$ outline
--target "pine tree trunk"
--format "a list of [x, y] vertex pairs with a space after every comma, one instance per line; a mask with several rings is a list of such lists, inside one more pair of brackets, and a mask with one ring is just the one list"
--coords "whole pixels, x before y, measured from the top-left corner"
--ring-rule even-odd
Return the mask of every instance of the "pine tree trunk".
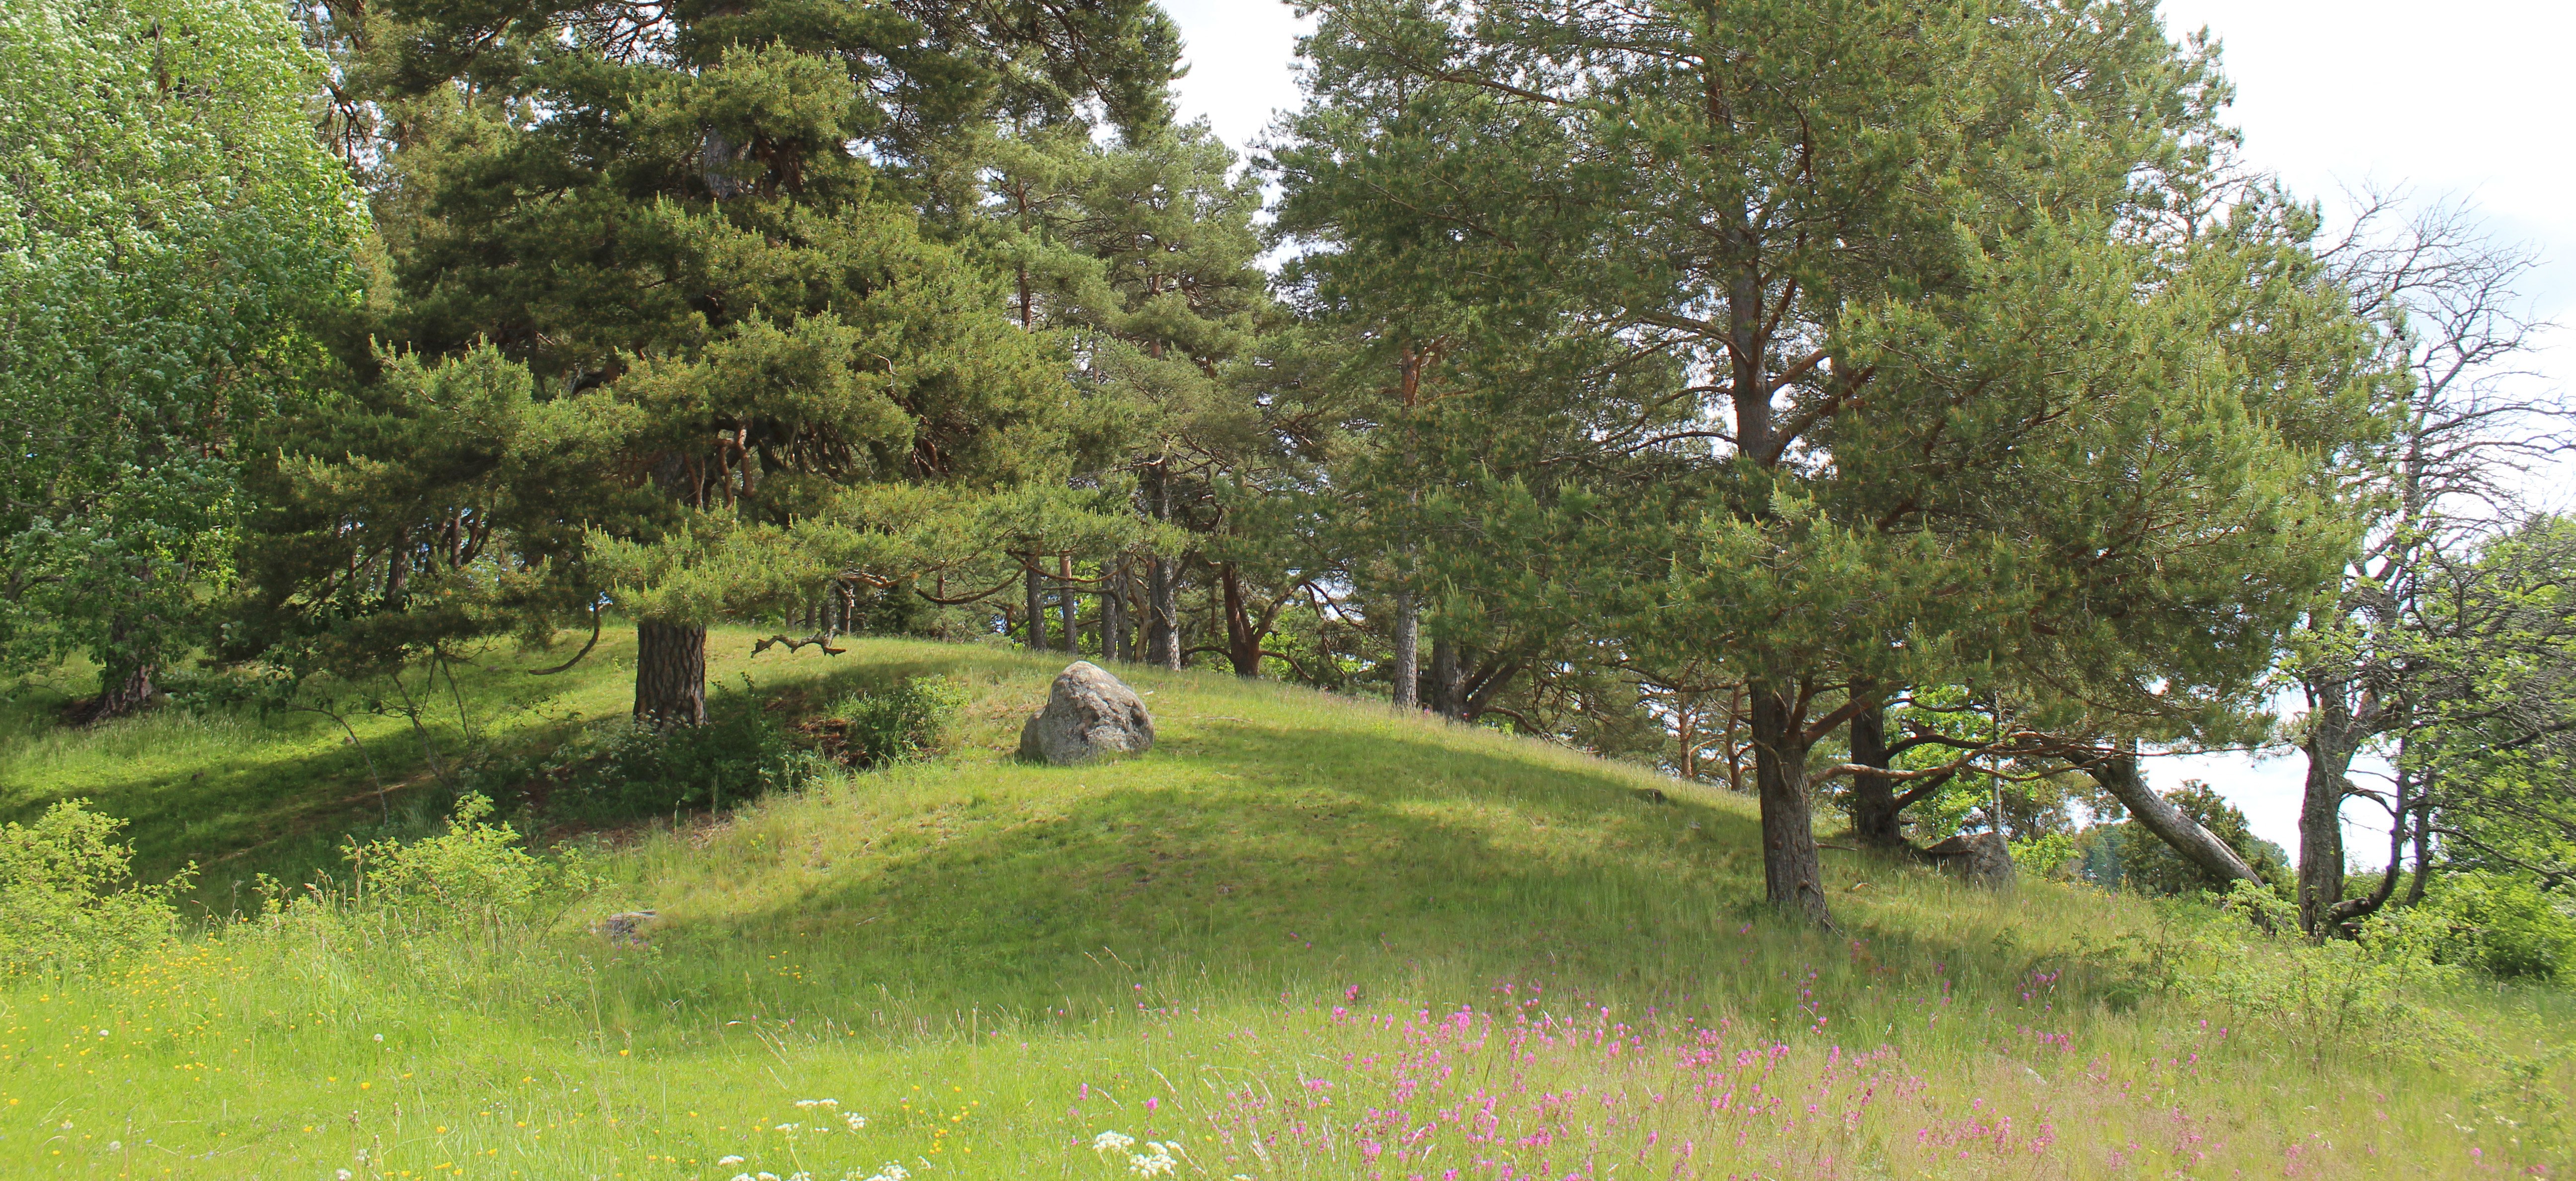
[[2097, 783], [2116, 798], [2143, 827], [2150, 831], [2186, 860], [2223, 881], [2240, 879], [2262, 884], [2262, 880], [2232, 848], [2178, 808], [2149, 790], [2138, 770], [2136, 756], [2132, 751], [2112, 757], [2090, 771]]
[[706, 626], [688, 625], [646, 620], [638, 621], [638, 649], [633, 717], [653, 728], [693, 727], [706, 723]]
[[1127, 589], [1127, 562], [1123, 556], [1106, 567], [1101, 599], [1100, 623], [1104, 658], [1123, 661], [1132, 657], [1128, 644], [1126, 599]]
[[113, 659], [101, 668], [100, 695], [88, 701], [77, 703], [70, 712], [76, 724], [93, 724], [135, 715], [146, 707], [155, 692], [152, 678], [156, 670], [152, 663], [127, 659]]
[[1432, 666], [1432, 708], [1444, 717], [1454, 721], [1466, 721], [1467, 706], [1460, 647], [1454, 640], [1443, 637], [1434, 639]]
[[1751, 687], [1750, 735], [1754, 749], [1763, 838], [1767, 900], [1784, 912], [1830, 928], [1833, 924], [1822, 881], [1820, 856], [1812, 830], [1812, 809], [1805, 777], [1808, 752], [1789, 701], [1782, 700], [1780, 688], [1758, 682]]
[[1419, 708], [1419, 611], [1410, 590], [1399, 590], [1396, 595], [1396, 614], [1393, 639], [1394, 648], [1391, 673], [1391, 688], [1394, 706], [1409, 709]]
[[[1906, 847], [1893, 779], [1856, 773], [1851, 782], [1854, 836], [1863, 846], [1892, 850]], [[1888, 768], [1885, 703], [1874, 702], [1854, 714], [1847, 727], [1852, 764]]]
[[1174, 560], [1157, 556], [1149, 559], [1147, 639], [1147, 663], [1175, 671], [1182, 669], [1182, 648], [1178, 614], [1179, 581]]
[[2301, 845], [2298, 861], [2297, 896], [2301, 929], [2314, 939], [2326, 934], [2335, 905], [2344, 898], [2344, 855], [2340, 810], [2348, 791], [2346, 776], [2354, 751], [2348, 736], [2351, 727], [2350, 712], [2342, 707], [2340, 693], [2319, 695], [2326, 704], [2315, 712], [2304, 748], [2307, 764], [2299, 826]]
[[1249, 619], [1236, 566], [1229, 562], [1221, 568], [1219, 582], [1222, 595], [1222, 621], [1225, 631], [1230, 662], [1236, 675], [1245, 678], [1259, 678], [1262, 659], [1257, 635]]
[[1070, 554], [1059, 555], [1057, 593], [1063, 651], [1069, 655], [1079, 655], [1079, 639], [1076, 590], [1073, 579], [1074, 571]]
[[1026, 620], [1027, 624], [1026, 647], [1032, 653], [1044, 652], [1048, 647], [1042, 579], [1033, 562], [1026, 568], [1025, 577]]

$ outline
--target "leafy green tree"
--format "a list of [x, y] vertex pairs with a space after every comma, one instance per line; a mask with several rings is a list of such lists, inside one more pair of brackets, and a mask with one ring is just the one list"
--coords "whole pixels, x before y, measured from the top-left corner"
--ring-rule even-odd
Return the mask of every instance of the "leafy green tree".
[[1784, 1], [1736, 5], [1343, 0], [1319, 5], [1313, 109], [1383, 104], [1385, 90], [1475, 94], [1418, 141], [1445, 149], [1371, 156], [1372, 139], [1317, 148], [1375, 183], [1345, 188], [1411, 234], [1373, 234], [1374, 249], [1467, 254], [1448, 297], [1482, 317], [1490, 334], [1589, 342], [1611, 359], [1564, 350], [1570, 366], [1484, 387], [1490, 410], [1534, 394], [1580, 446], [1550, 463], [1552, 487], [1498, 480], [1479, 511], [1506, 569], [1550, 570], [1549, 553], [1598, 555], [1521, 604], [1580, 606], [1561, 623], [1611, 634], [1643, 665], [1719, 661], [1744, 688], [1772, 902], [1827, 922], [1809, 800], [1811, 748], [1896, 686], [1981, 682], [2028, 697], [2038, 733], [2184, 734], [2235, 719], [2305, 595], [2328, 579], [2346, 541], [2325, 467], [2366, 413], [2361, 334], [2280, 201], [2214, 202], [2224, 87], [2205, 55], [2170, 43], [2145, 3], [1934, 5]]
[[0, 407], [0, 663], [21, 668], [77, 652], [101, 667], [101, 693], [77, 711], [89, 720], [126, 715], [151, 698], [156, 670], [208, 637], [206, 605], [227, 574], [244, 504], [239, 482], [246, 430], [291, 406], [318, 353], [300, 326], [312, 306], [352, 296], [348, 251], [363, 226], [348, 179], [313, 139], [302, 109], [320, 65], [272, 6], [229, 0], [40, 0], [0, 14]]

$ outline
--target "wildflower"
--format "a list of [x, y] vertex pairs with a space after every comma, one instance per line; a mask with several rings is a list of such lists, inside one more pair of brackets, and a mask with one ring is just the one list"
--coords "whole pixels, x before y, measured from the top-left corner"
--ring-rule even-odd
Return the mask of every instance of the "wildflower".
[[1152, 1152], [1133, 1154], [1129, 1157], [1131, 1169], [1137, 1176], [1150, 1178], [1176, 1173], [1177, 1161], [1172, 1151], [1173, 1145], [1161, 1142], [1148, 1142], [1147, 1146]]
[[1092, 1146], [1095, 1152], [1124, 1151], [1135, 1143], [1134, 1138], [1112, 1130], [1100, 1133], [1095, 1139]]
[[745, 1158], [739, 1155], [728, 1155], [717, 1159], [716, 1164], [720, 1166], [739, 1164], [744, 1162]]
[[373, 1035], [373, 1040], [378, 1043], [382, 1043], [385, 1039], [383, 1034], [379, 1033]]
[[864, 1116], [854, 1113], [844, 1115], [844, 1121], [850, 1130], [854, 1132], [863, 1129], [867, 1122]]
[[353, 1175], [351, 1171], [344, 1168], [336, 1171], [335, 1176], [335, 1181], [351, 1181]]

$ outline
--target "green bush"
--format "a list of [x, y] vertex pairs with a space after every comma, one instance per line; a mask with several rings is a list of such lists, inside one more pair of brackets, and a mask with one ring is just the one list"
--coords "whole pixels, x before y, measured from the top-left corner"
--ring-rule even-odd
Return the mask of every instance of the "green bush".
[[774, 717], [747, 705], [717, 713], [705, 726], [662, 730], [621, 719], [592, 726], [533, 768], [499, 768], [485, 774], [486, 782], [535, 779], [547, 812], [573, 819], [606, 820], [663, 814], [685, 807], [718, 808], [747, 801], [768, 792], [799, 787], [824, 768], [821, 758], [797, 747]]
[[592, 879], [578, 858], [541, 859], [527, 850], [519, 833], [509, 825], [488, 820], [495, 808], [487, 797], [470, 793], [458, 799], [445, 833], [408, 842], [390, 839], [343, 846], [357, 876], [355, 903], [411, 911], [437, 926], [462, 919], [496, 929], [527, 922], [548, 902], [588, 891]]
[[2563, 903], [2525, 879], [2473, 871], [2444, 878], [2426, 909], [2445, 923], [2451, 933], [2443, 948], [2443, 958], [2497, 977], [2545, 980], [2557, 978], [2576, 963], [2576, 916], [2571, 916]]
[[0, 825], [0, 976], [45, 968], [68, 971], [89, 969], [124, 953], [157, 945], [173, 936], [178, 917], [170, 899], [193, 875], [193, 867], [159, 886], [132, 882], [130, 870], [132, 847], [114, 841], [125, 822], [70, 801], [54, 804], [33, 825]]
[[885, 690], [852, 692], [838, 700], [826, 713], [819, 728], [820, 747], [839, 762], [855, 767], [872, 767], [895, 763], [938, 750], [968, 697], [963, 687], [945, 677], [914, 677]]

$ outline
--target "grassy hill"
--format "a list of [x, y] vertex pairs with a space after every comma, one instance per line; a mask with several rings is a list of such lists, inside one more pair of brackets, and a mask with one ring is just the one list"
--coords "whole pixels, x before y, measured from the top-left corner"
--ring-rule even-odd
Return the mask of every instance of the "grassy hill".
[[[718, 635], [711, 679], [755, 701], [804, 702], [843, 686], [939, 672], [970, 687], [963, 730], [941, 760], [840, 777], [718, 816], [685, 816], [577, 837], [608, 884], [538, 929], [448, 926], [371, 910], [225, 925], [107, 978], [0, 981], [0, 1175], [33, 1177], [792, 1178], [1201, 1176], [1263, 1178], [2554, 1176], [2570, 1167], [2571, 1008], [2563, 994], [2454, 982], [2431, 1009], [2390, 1004], [2385, 964], [2264, 945], [2200, 912], [2036, 881], [2000, 897], [1849, 852], [1827, 854], [1840, 932], [1785, 925], [1761, 909], [1757, 829], [1748, 802], [1539, 744], [1265, 683], [1120, 668], [1156, 712], [1159, 746], [1145, 759], [1078, 769], [1021, 765], [1008, 752], [1061, 662], [980, 648], [866, 640], [845, 656], [748, 654], [748, 636]], [[65, 794], [126, 818], [150, 872], [201, 862], [197, 903], [226, 912], [257, 871], [303, 881], [346, 836], [424, 831], [447, 800], [407, 719], [352, 716], [356, 744], [327, 717], [168, 713], [86, 734], [55, 730], [41, 690], [0, 722], [0, 807], [16, 819]], [[468, 671], [424, 737], [431, 751], [542, 745], [625, 708], [627, 666], [613, 647], [572, 675], [530, 679], [504, 654]], [[644, 946], [618, 947], [589, 932], [599, 916], [640, 907], [660, 912]]]

